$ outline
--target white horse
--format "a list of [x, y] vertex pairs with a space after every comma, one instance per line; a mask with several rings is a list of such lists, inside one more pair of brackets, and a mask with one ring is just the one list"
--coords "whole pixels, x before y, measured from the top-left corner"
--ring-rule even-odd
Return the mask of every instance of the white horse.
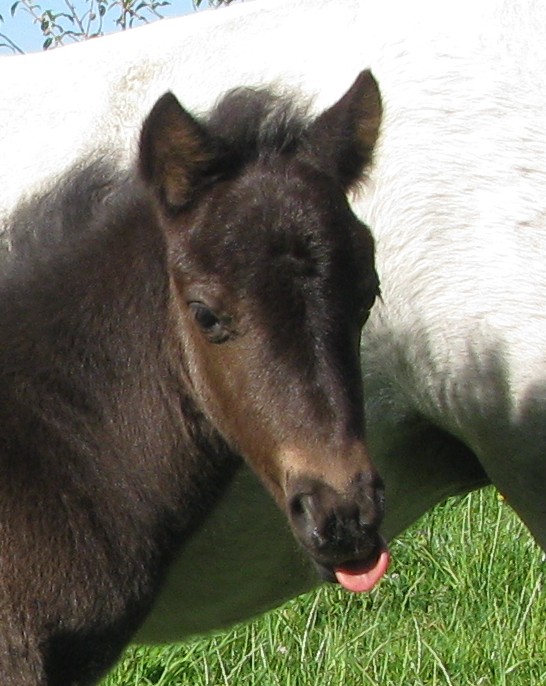
[[[207, 110], [218, 95], [234, 85], [275, 83], [313, 98], [317, 109], [333, 103], [362, 69], [370, 66], [381, 87], [386, 114], [373, 173], [354, 202], [357, 213], [371, 226], [377, 240], [377, 263], [383, 295], [366, 326], [362, 345], [369, 447], [388, 488], [384, 535], [391, 539], [441, 499], [493, 482], [546, 549], [546, 5], [539, 0], [261, 0], [247, 4], [169, 21], [45, 54], [2, 58], [0, 65], [3, 97], [0, 101], [0, 211], [6, 216], [20, 198], [86, 155], [103, 155], [125, 163], [133, 151], [140, 123], [154, 101], [169, 88], [190, 110]], [[242, 472], [203, 528], [181, 554], [139, 640], [176, 640], [256, 614], [318, 583], [272, 503], [247, 470]]]

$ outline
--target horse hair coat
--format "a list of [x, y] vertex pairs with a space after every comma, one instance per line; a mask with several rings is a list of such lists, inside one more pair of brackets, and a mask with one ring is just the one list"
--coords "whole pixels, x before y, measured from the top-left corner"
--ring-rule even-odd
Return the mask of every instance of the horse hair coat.
[[[2, 59], [3, 89], [11, 95], [0, 102], [1, 206], [7, 215], [17, 200], [93, 150], [120, 165], [132, 154], [140, 121], [155, 99], [168, 87], [192, 109], [205, 110], [228, 86], [276, 83], [314, 97], [317, 110], [334, 101], [362, 69], [370, 66], [379, 83], [385, 106], [384, 123], [371, 177], [354, 199], [355, 212], [374, 230], [382, 296], [365, 328], [362, 345], [368, 438], [372, 454], [386, 483], [385, 537], [392, 538], [442, 499], [494, 482], [529, 528], [539, 544], [546, 549], [546, 433], [543, 426], [546, 413], [546, 210], [546, 5], [539, 0], [414, 0], [262, 0], [154, 25], [47, 54]], [[249, 472], [240, 472], [231, 489], [181, 556], [141, 638], [147, 640], [173, 640], [250, 616], [314, 585], [317, 578], [294, 548], [284, 524]]]

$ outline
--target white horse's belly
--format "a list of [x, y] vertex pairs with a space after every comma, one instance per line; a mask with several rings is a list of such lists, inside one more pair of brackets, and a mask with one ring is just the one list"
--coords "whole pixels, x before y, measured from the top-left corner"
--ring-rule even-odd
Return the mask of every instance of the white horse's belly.
[[169, 642], [178, 641], [189, 635], [225, 627], [263, 612], [311, 588], [317, 583], [316, 575], [305, 555], [299, 550], [282, 514], [250, 470], [243, 466], [228, 492], [197, 534], [189, 543], [170, 570], [168, 579], [151, 614], [134, 640], [138, 642]]

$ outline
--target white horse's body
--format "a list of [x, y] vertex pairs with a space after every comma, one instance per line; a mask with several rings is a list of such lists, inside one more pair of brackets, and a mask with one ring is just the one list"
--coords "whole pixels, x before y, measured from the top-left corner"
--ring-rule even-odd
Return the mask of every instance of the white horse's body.
[[[393, 537], [441, 499], [492, 481], [506, 496], [542, 546], [546, 548], [546, 52], [546, 4], [541, 0], [412, 0], [266, 0], [153, 25], [47, 54], [5, 58], [0, 63], [3, 97], [0, 101], [0, 213], [8, 214], [17, 200], [95, 149], [124, 163], [132, 157], [140, 122], [158, 96], [170, 88], [190, 110], [207, 110], [220, 93], [240, 84], [276, 83], [314, 98], [317, 109], [332, 103], [365, 67], [371, 67], [384, 94], [385, 118], [375, 169], [354, 206], [376, 235], [383, 297], [365, 328], [363, 356], [370, 448], [387, 485], [386, 537]], [[144, 640], [175, 640], [255, 614], [313, 585], [315, 577], [296, 548], [280, 514], [248, 472], [243, 472], [172, 570], [169, 581], [140, 637]]]

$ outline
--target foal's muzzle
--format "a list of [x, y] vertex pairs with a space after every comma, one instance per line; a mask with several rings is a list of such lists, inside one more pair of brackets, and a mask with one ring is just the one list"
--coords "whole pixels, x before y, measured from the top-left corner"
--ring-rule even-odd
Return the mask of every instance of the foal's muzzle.
[[384, 487], [376, 473], [371, 471], [358, 474], [341, 493], [325, 482], [307, 477], [294, 478], [289, 485], [288, 494], [289, 518], [297, 538], [316, 564], [323, 580], [338, 581], [351, 590], [368, 590], [385, 572], [389, 560], [385, 544], [378, 531], [384, 513]]

